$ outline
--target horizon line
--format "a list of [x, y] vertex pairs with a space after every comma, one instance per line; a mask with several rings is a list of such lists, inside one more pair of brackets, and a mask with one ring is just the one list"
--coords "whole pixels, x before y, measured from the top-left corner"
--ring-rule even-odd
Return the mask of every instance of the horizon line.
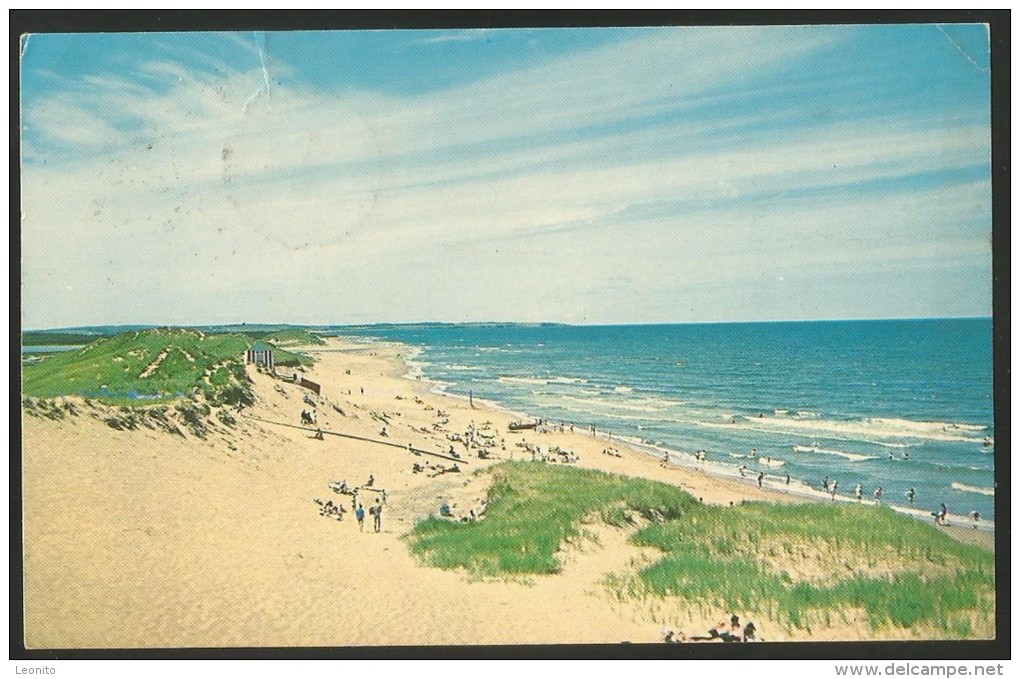
[[44, 328], [21, 328], [21, 334], [47, 332], [64, 332], [83, 329], [104, 328], [145, 329], [166, 328], [206, 328], [258, 326], [309, 328], [347, 327], [347, 328], [438, 325], [449, 326], [509, 326], [618, 327], [637, 326], [712, 325], [739, 325], [793, 323], [839, 323], [905, 321], [974, 320], [995, 320], [995, 314], [980, 316], [928, 316], [906, 317], [842, 318], [829, 318], [754, 320], [684, 321], [667, 321], [591, 323], [574, 323], [555, 321], [514, 321], [510, 320], [454, 321], [429, 320], [413, 321], [375, 321], [359, 323], [330, 323], [254, 322], [194, 323], [183, 324], [145, 323], [123, 323], [79, 325]]

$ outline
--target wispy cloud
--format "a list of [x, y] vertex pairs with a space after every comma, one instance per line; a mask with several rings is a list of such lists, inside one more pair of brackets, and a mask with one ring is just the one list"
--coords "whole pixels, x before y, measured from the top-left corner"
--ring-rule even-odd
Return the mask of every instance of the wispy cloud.
[[[699, 320], [707, 311], [666, 314], [678, 275], [717, 290], [802, 264], [821, 275], [887, 260], [938, 268], [939, 262], [969, 260], [972, 274], [987, 275], [988, 182], [963, 179], [988, 167], [987, 124], [982, 110], [960, 100], [934, 112], [893, 99], [873, 103], [868, 77], [855, 72], [846, 91], [811, 63], [835, 63], [859, 36], [860, 29], [779, 28], [666, 29], [460, 85], [416, 94], [346, 89], [324, 90], [266, 73], [261, 49], [245, 35], [223, 35], [224, 43], [241, 44], [253, 59], [230, 67], [220, 59], [139, 58], [129, 69], [68, 80], [24, 105], [25, 143], [23, 251], [26, 323], [38, 325], [119, 320], [234, 320], [250, 316], [309, 321], [494, 318], [578, 319], [555, 302], [579, 291], [595, 290], [608, 270], [628, 274], [634, 285], [603, 300], [586, 295], [585, 320]], [[242, 296], [228, 310], [209, 312], [209, 299], [236, 300], [238, 290], [262, 289], [257, 306]], [[292, 301], [314, 287], [323, 309], [298, 311]], [[286, 64], [269, 50], [274, 75], [298, 75], [308, 64]], [[466, 39], [471, 32], [428, 35], [419, 42]], [[938, 233], [938, 246], [909, 247]], [[643, 308], [631, 299], [637, 290], [648, 297]], [[145, 294], [126, 295], [142, 279]]]
[[444, 32], [417, 40], [413, 40], [410, 44], [425, 45], [430, 45], [446, 43], [467, 42], [474, 42], [487, 40], [491, 35], [492, 31], [488, 29], [470, 29], [453, 32]]

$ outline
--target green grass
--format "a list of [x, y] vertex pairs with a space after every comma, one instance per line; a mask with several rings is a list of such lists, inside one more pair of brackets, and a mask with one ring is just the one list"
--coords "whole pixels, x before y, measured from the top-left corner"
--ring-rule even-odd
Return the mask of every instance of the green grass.
[[[612, 574], [606, 582], [619, 599], [671, 598], [710, 611], [742, 611], [802, 629], [860, 609], [874, 629], [889, 625], [906, 628], [928, 625], [959, 636], [962, 629], [971, 635], [975, 621], [988, 628], [994, 615], [994, 556], [986, 550], [957, 542], [931, 526], [878, 507], [813, 504], [779, 505], [754, 502], [728, 508], [704, 505], [674, 486], [580, 469], [514, 461], [492, 468], [494, 477], [485, 521], [458, 524], [434, 516], [418, 524], [408, 537], [412, 551], [429, 564], [443, 568], [461, 568], [481, 576], [513, 576], [556, 573], [562, 568], [556, 553], [565, 544], [584, 535], [583, 521], [594, 519], [625, 527], [636, 513], [645, 519], [631, 542], [661, 551], [661, 558], [634, 573]], [[813, 577], [796, 574], [805, 563], [811, 566]]]
[[319, 335], [303, 329], [292, 328], [273, 331], [264, 335], [261, 339], [277, 346], [286, 345], [321, 345], [326, 343]]
[[304, 366], [309, 367], [314, 365], [314, 359], [307, 355], [286, 350], [279, 347], [275, 347], [275, 362], [277, 366], [290, 367]]
[[433, 517], [417, 525], [412, 534], [411, 549], [429, 563], [442, 568], [462, 567], [481, 575], [513, 575], [555, 573], [562, 567], [555, 555], [561, 544], [581, 536], [581, 520], [593, 512], [605, 513], [604, 519], [620, 522], [625, 520], [619, 504], [646, 517], [680, 517], [697, 503], [694, 499], [668, 486], [593, 471], [521, 462], [509, 462], [494, 468], [495, 478], [489, 494], [489, 507], [485, 520], [477, 523], [457, 523]]
[[[233, 403], [252, 400], [243, 366], [243, 352], [251, 342], [244, 336], [232, 334], [206, 335], [197, 331], [176, 329], [154, 329], [127, 333], [96, 340], [78, 350], [57, 354], [37, 363], [26, 365], [23, 372], [23, 395], [41, 398], [75, 395], [116, 404], [133, 404], [166, 402], [201, 391], [212, 403]], [[155, 370], [146, 375], [146, 369], [165, 353]]]

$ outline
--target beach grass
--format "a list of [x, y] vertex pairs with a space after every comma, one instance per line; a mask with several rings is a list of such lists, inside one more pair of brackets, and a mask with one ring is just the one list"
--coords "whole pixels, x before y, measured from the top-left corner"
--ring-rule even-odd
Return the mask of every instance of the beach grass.
[[584, 522], [595, 520], [621, 527], [633, 526], [632, 542], [661, 554], [653, 563], [632, 572], [609, 574], [605, 583], [619, 600], [673, 599], [687, 602], [704, 610], [735, 611], [762, 616], [800, 630], [858, 611], [875, 630], [884, 626], [944, 628], [947, 634], [971, 633], [975, 627], [991, 628], [994, 611], [994, 555], [983, 549], [957, 542], [935, 528], [882, 507], [812, 503], [783, 505], [754, 501], [730, 507], [704, 505], [673, 485], [569, 467], [510, 461], [495, 467], [485, 520], [461, 524], [433, 516], [419, 523], [408, 537], [412, 551], [434, 567], [464, 569], [475, 575], [496, 576], [555, 574], [563, 568], [557, 554], [565, 544], [584, 537]]
[[556, 554], [563, 544], [582, 536], [582, 520], [596, 512], [605, 522], [624, 523], [630, 511], [646, 517], [673, 518], [681, 516], [697, 502], [687, 494], [677, 493], [669, 486], [595, 471], [518, 462], [509, 462], [493, 468], [494, 479], [489, 494], [489, 508], [484, 522], [459, 523], [433, 516], [418, 524], [412, 533], [411, 548], [429, 563], [442, 568], [463, 568], [481, 575], [512, 575], [557, 573], [562, 566]]
[[286, 328], [262, 334], [258, 339], [274, 344], [278, 347], [286, 345], [322, 345], [326, 341], [319, 335], [304, 329], [296, 328]]
[[[201, 393], [211, 404], [251, 403], [253, 399], [243, 363], [243, 353], [251, 342], [247, 337], [236, 334], [206, 334], [193, 330], [163, 328], [128, 332], [111, 337], [100, 338], [77, 350], [60, 353], [24, 367], [22, 390], [25, 396], [44, 398], [79, 396], [117, 405], [132, 405], [162, 403]], [[311, 359], [285, 350], [277, 350], [278, 364], [305, 364]]]

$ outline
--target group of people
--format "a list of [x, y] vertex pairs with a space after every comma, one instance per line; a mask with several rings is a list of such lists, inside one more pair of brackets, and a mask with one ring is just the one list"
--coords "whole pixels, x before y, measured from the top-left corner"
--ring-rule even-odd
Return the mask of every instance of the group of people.
[[330, 518], [334, 518], [338, 521], [342, 520], [345, 511], [342, 506], [335, 504], [332, 500], [328, 500], [324, 503], [319, 499], [315, 499], [316, 504], [320, 505], [319, 515]]
[[412, 474], [424, 473], [431, 478], [448, 473], [458, 473], [461, 471], [459, 465], [455, 463], [449, 466], [430, 462], [421, 463], [415, 462], [412, 467]]
[[729, 624], [722, 620], [704, 634], [688, 636], [681, 632], [676, 631], [670, 628], [663, 628], [662, 638], [665, 643], [712, 642], [732, 643], [737, 642], [754, 642], [761, 641], [754, 623], [749, 621], [742, 625], [739, 616], [735, 614], [731, 616]]
[[[350, 487], [345, 479], [339, 481], [333, 481], [328, 484], [330, 489], [339, 494], [352, 495], [357, 496], [360, 487]], [[374, 487], [375, 479], [371, 473], [362, 487], [369, 488]]]
[[[363, 531], [366, 510], [359, 500], [359, 494], [362, 490], [374, 492], [378, 494], [374, 502], [368, 509], [368, 514], [372, 516], [375, 532], [381, 532], [382, 507], [386, 504], [387, 496], [386, 490], [374, 489], [375, 481], [374, 475], [370, 474], [365, 483], [359, 487], [350, 487], [346, 480], [334, 481], [328, 484], [329, 488], [336, 493], [351, 496], [352, 507], [359, 526], [359, 530]], [[341, 521], [345, 511], [341, 506], [330, 501], [324, 503], [316, 498], [315, 502], [321, 506], [320, 515], [332, 516]]]
[[[932, 515], [935, 519], [935, 524], [941, 526], [949, 526], [948, 515], [948, 509], [946, 503], [941, 503], [939, 510], [932, 512]], [[969, 514], [973, 528], [977, 530], [981, 517], [980, 512], [976, 510], [972, 510]]]
[[[492, 423], [488, 421], [477, 427], [472, 420], [463, 435], [458, 433], [446, 433], [446, 439], [451, 442], [463, 444], [468, 453], [475, 449], [478, 458], [484, 460], [500, 458], [492, 450], [498, 443], [502, 450], [506, 450], [506, 443], [505, 438], [499, 438], [499, 432], [491, 429]], [[461, 456], [456, 450], [454, 446], [450, 444], [448, 455], [460, 460]], [[445, 417], [446, 413], [439, 411]]]
[[[377, 498], [374, 504], [369, 508], [368, 512], [373, 518], [374, 532], [378, 533], [381, 532], [381, 520], [383, 507], [382, 498]], [[355, 514], [359, 527], [359, 531], [363, 533], [364, 525], [364, 521], [366, 512], [362, 504], [356, 502]]]
[[465, 514], [459, 517], [454, 513], [453, 508], [449, 503], [444, 501], [440, 506], [438, 512], [440, 517], [456, 520], [463, 522], [473, 522], [483, 519], [488, 508], [488, 502], [486, 498], [479, 501], [476, 497], [475, 502], [480, 502], [478, 509], [472, 508]]

